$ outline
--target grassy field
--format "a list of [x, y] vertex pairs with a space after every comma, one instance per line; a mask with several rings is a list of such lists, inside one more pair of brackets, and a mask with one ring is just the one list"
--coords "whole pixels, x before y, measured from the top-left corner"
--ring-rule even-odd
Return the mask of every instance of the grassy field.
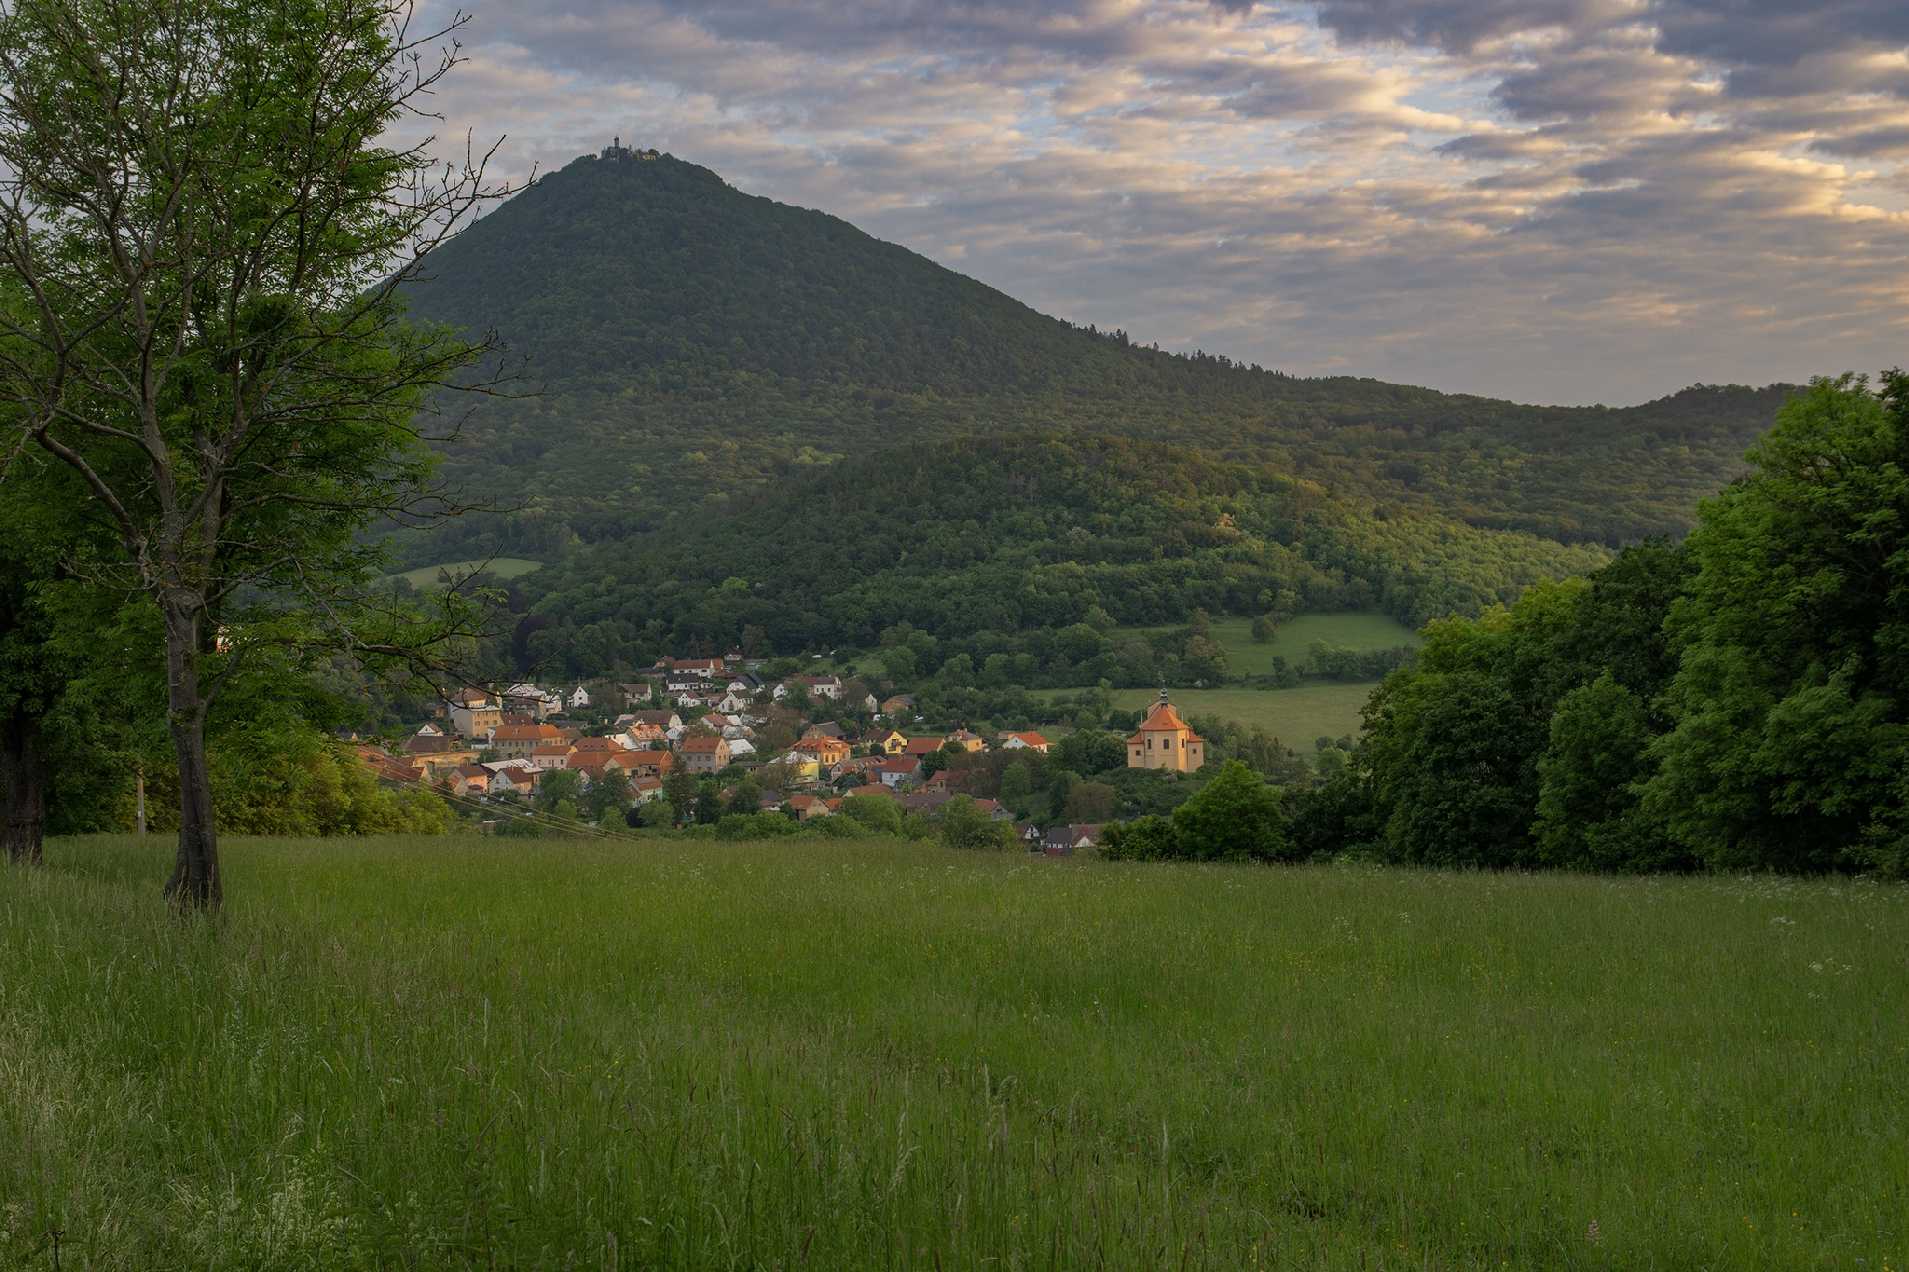
[[542, 562], [527, 559], [500, 557], [487, 561], [475, 560], [434, 564], [403, 572], [396, 576], [405, 579], [415, 587], [425, 587], [438, 583], [440, 574], [448, 570], [454, 577], [463, 572], [482, 566], [499, 579], [510, 579], [523, 576], [542, 568]]
[[[1211, 633], [1226, 655], [1228, 668], [1234, 676], [1270, 673], [1274, 656], [1282, 657], [1292, 666], [1303, 666], [1310, 661], [1310, 646], [1318, 640], [1359, 651], [1386, 649], [1404, 645], [1417, 647], [1421, 642], [1416, 633], [1388, 615], [1365, 613], [1334, 613], [1298, 616], [1281, 625], [1272, 641], [1261, 644], [1251, 640], [1252, 619], [1231, 617], [1213, 619], [1210, 624]], [[1116, 629], [1115, 637], [1125, 632], [1144, 632], [1162, 629]]]
[[[1311, 754], [1317, 738], [1358, 734], [1361, 711], [1377, 683], [1316, 683], [1285, 690], [1221, 689], [1175, 689], [1171, 693], [1172, 700], [1183, 714], [1216, 716], [1248, 725], [1258, 725], [1303, 754]], [[1140, 709], [1157, 700], [1157, 691], [1126, 689], [1111, 691], [1112, 704], [1123, 710]], [[1049, 691], [1049, 696], [1079, 690]]]
[[164, 849], [99, 839], [52, 844], [48, 870], [0, 874], [0, 1267], [472, 1267], [1900, 1268], [1909, 1250], [1909, 890], [1869, 883], [1442, 875], [1349, 868], [1123, 867], [881, 844], [607, 846], [439, 841], [228, 842], [228, 913], [217, 927], [170, 919], [157, 901]]

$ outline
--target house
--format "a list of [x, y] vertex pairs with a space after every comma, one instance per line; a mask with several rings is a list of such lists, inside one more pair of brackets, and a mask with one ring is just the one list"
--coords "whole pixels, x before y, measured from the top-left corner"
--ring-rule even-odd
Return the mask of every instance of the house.
[[959, 728], [947, 738], [945, 742], [953, 744], [963, 751], [969, 753], [976, 753], [985, 749], [986, 743], [981, 737], [964, 728]]
[[921, 774], [921, 761], [914, 756], [904, 755], [885, 758], [877, 762], [870, 771], [882, 785], [892, 788], [917, 781]]
[[813, 782], [820, 777], [821, 764], [814, 754], [795, 750], [791, 750], [779, 761], [788, 769], [791, 779], [802, 782]]
[[820, 768], [831, 768], [850, 758], [851, 750], [847, 743], [838, 738], [822, 737], [804, 737], [795, 744], [793, 749], [796, 753], [812, 756]]
[[748, 757], [752, 757], [756, 754], [757, 748], [753, 742], [743, 737], [726, 738], [729, 747], [731, 762]]
[[578, 773], [585, 785], [592, 785], [612, 773], [620, 773], [627, 778], [633, 765], [626, 759], [628, 752], [605, 753], [587, 753], [573, 750], [569, 758], [568, 769]]
[[717, 676], [726, 672], [725, 660], [718, 658], [700, 658], [698, 659], [671, 659], [666, 668], [672, 680], [684, 677], [696, 677], [706, 684]]
[[866, 694], [863, 703], [864, 710], [872, 714], [878, 712], [880, 704], [879, 701], [872, 692]]
[[526, 724], [507, 724], [499, 725], [492, 733], [489, 744], [490, 748], [504, 758], [528, 757], [539, 748], [565, 741], [562, 731], [555, 726], [546, 723]]
[[893, 729], [879, 730], [863, 739], [864, 744], [880, 754], [885, 755], [902, 754], [906, 752], [909, 740], [906, 736]]
[[634, 802], [641, 805], [663, 797], [663, 783], [661, 779], [651, 776], [635, 777], [629, 783]]
[[631, 751], [622, 757], [632, 775], [640, 777], [666, 778], [676, 767], [676, 756], [667, 750], [651, 749]]
[[638, 682], [634, 683], [620, 682], [615, 687], [621, 695], [625, 708], [632, 709], [644, 706], [650, 701], [653, 693], [653, 686], [648, 682]]
[[563, 701], [560, 695], [527, 682], [511, 686], [503, 696], [505, 710], [526, 713], [538, 722], [561, 712]]
[[1129, 768], [1170, 770], [1181, 772], [1194, 772], [1204, 765], [1204, 740], [1196, 735], [1171, 705], [1165, 689], [1136, 732], [1126, 740]]
[[952, 795], [944, 791], [922, 791], [901, 795], [898, 802], [905, 811], [925, 816], [932, 815], [953, 799]]
[[803, 738], [825, 738], [837, 740], [845, 740], [845, 732], [839, 723], [833, 722], [824, 722], [809, 725], [803, 734]]
[[787, 807], [794, 812], [799, 822], [834, 814], [840, 807], [840, 799], [827, 799], [807, 794], [795, 794], [785, 801]]
[[1051, 827], [1042, 834], [1041, 849], [1047, 856], [1062, 856], [1071, 855], [1077, 851], [1097, 847], [1103, 827], [1098, 824], [1076, 824]]
[[572, 749], [569, 744], [561, 742], [535, 746], [529, 757], [538, 770], [548, 771], [569, 768]]
[[776, 686], [773, 695], [779, 701], [799, 687], [805, 690], [811, 698], [824, 698], [839, 701], [843, 692], [843, 683], [837, 676], [797, 676]]
[[514, 794], [525, 796], [534, 794], [542, 771], [534, 769], [504, 768], [493, 773], [488, 792], [493, 795]]
[[453, 731], [462, 737], [482, 741], [488, 738], [491, 732], [502, 724], [502, 709], [487, 698], [473, 691], [465, 691], [453, 699], [448, 718]]
[[608, 737], [583, 737], [576, 740], [574, 744], [575, 751], [581, 756], [614, 755], [633, 749], [623, 746], [617, 739]]
[[729, 742], [719, 735], [698, 734], [685, 739], [681, 745], [680, 752], [687, 772], [699, 774], [713, 774], [728, 766], [731, 761], [732, 754]]
[[1020, 732], [1002, 735], [1001, 750], [1031, 750], [1044, 754], [1049, 752], [1051, 743], [1039, 732]]
[[737, 713], [746, 709], [750, 704], [749, 698], [731, 689], [715, 705], [717, 710], [729, 714]]
[[584, 686], [579, 684], [568, 697], [567, 701], [570, 709], [575, 710], [581, 710], [589, 708], [592, 703], [591, 697]]
[[880, 713], [885, 717], [893, 719], [906, 715], [911, 717], [916, 707], [916, 698], [911, 694], [897, 694], [880, 702]]
[[910, 738], [906, 740], [903, 753], [918, 758], [937, 753], [943, 749], [946, 739], [938, 736]]
[[1015, 828], [1017, 836], [1030, 852], [1040, 852], [1042, 848], [1043, 833], [1041, 829], [1032, 823], [1018, 823]]
[[444, 783], [452, 794], [468, 797], [482, 797], [489, 793], [493, 774], [483, 766], [472, 763], [458, 766], [445, 776]]
[[658, 736], [666, 735], [669, 730], [682, 727], [683, 721], [678, 713], [668, 709], [638, 710], [633, 712], [632, 731], [641, 727], [652, 727], [658, 730]]
[[878, 782], [852, 787], [844, 792], [844, 798], [876, 796], [893, 799], [894, 795], [890, 788]]

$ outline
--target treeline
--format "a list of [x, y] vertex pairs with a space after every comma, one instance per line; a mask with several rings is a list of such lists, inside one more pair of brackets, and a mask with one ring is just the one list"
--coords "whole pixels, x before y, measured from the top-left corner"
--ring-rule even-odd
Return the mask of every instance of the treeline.
[[1295, 799], [1289, 810], [1290, 856], [1352, 853], [1400, 863], [1504, 868], [1551, 867], [1633, 872], [1666, 870], [1909, 871], [1909, 376], [1892, 371], [1874, 388], [1859, 378], [1820, 382], [1784, 408], [1775, 429], [1751, 451], [1752, 473], [1703, 506], [1697, 528], [1685, 543], [1636, 546], [1587, 578], [1535, 587], [1509, 609], [1431, 624], [1416, 663], [1386, 680], [1368, 707], [1362, 745], [1330, 782]]
[[[888, 669], [898, 680], [966, 655], [978, 684], [1157, 683], [1162, 653], [1140, 638], [1117, 639], [1114, 627], [1182, 624], [1195, 609], [1220, 614], [1380, 609], [1414, 626], [1431, 616], [1509, 601], [1531, 583], [1592, 567], [1607, 555], [1519, 534], [1476, 530], [1431, 516], [1387, 516], [1261, 465], [1227, 462], [1182, 449], [1110, 438], [1020, 435], [901, 447], [827, 467], [768, 496], [710, 504], [687, 523], [636, 540], [588, 549], [517, 584], [532, 603], [508, 655], [514, 660], [580, 675], [639, 665], [660, 654], [693, 650], [787, 653], [844, 645], [893, 647], [893, 629], [931, 633], [932, 663], [917, 649], [914, 665]], [[1182, 684], [1205, 678], [1196, 665], [1176, 674]]]

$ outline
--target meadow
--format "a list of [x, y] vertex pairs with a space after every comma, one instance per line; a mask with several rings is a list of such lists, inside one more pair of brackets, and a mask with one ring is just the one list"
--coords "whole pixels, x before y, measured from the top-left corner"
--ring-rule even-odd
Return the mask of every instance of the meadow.
[[[1288, 689], [1172, 689], [1171, 699], [1183, 715], [1214, 716], [1251, 726], [1256, 724], [1302, 754], [1313, 754], [1317, 738], [1358, 735], [1362, 710], [1378, 682], [1315, 682]], [[1157, 700], [1158, 692], [1142, 689], [1117, 689], [1109, 692], [1113, 706], [1123, 710], [1140, 710]], [[1047, 697], [1079, 690], [1047, 691]]]
[[[1228, 669], [1233, 676], [1265, 675], [1272, 671], [1274, 657], [1281, 657], [1290, 665], [1304, 668], [1310, 661], [1312, 643], [1323, 642], [1360, 652], [1406, 646], [1416, 647], [1423, 642], [1415, 631], [1387, 615], [1360, 611], [1299, 615], [1279, 625], [1273, 638], [1263, 643], [1251, 639], [1252, 619], [1241, 617], [1216, 617], [1209, 622], [1210, 635], [1226, 656]], [[1123, 634], [1145, 634], [1167, 630], [1159, 628], [1117, 628], [1111, 633], [1116, 639]]]
[[1870, 882], [1431, 874], [1352, 867], [1150, 867], [974, 854], [896, 843], [599, 845], [475, 840], [228, 841], [228, 910], [216, 925], [172, 919], [157, 901], [164, 845], [99, 839], [53, 842], [46, 870], [0, 872], [0, 1267], [736, 1267], [1900, 1268], [1909, 1249], [1909, 890]]
[[394, 577], [402, 578], [417, 588], [433, 586], [440, 582], [440, 576], [447, 572], [454, 578], [481, 566], [497, 579], [506, 580], [517, 578], [541, 569], [543, 563], [528, 559], [504, 557], [434, 564], [402, 572]]

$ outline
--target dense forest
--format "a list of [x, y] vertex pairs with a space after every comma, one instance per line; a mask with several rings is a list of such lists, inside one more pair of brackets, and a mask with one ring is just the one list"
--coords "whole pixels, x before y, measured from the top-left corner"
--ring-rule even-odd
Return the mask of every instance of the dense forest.
[[907, 443], [1026, 433], [1126, 437], [1200, 449], [1214, 459], [1257, 466], [1381, 508], [1606, 547], [1685, 530], [1698, 498], [1741, 470], [1741, 452], [1766, 425], [1789, 390], [1699, 386], [1643, 406], [1622, 409], [1533, 407], [1347, 377], [1305, 379], [1206, 354], [1176, 355], [1044, 316], [1000, 293], [832, 217], [737, 192], [708, 170], [664, 156], [653, 160], [579, 159], [496, 210], [438, 253], [430, 278], [407, 288], [414, 315], [469, 330], [496, 329], [517, 394], [487, 402], [446, 448], [449, 483], [503, 509], [402, 544], [413, 564], [495, 553], [555, 561], [573, 547], [694, 524], [710, 498], [784, 489], [821, 467]]
[[[1315, 483], [1158, 444], [1048, 434], [906, 444], [832, 465], [755, 497], [714, 501], [679, 525], [619, 542], [584, 547], [536, 578], [540, 598], [519, 629], [515, 660], [579, 676], [639, 665], [670, 651], [789, 653], [841, 644], [871, 648], [888, 628], [902, 623], [937, 636], [944, 652], [1008, 653], [1013, 633], [1184, 623], [1192, 613], [1291, 614], [1320, 610], [1385, 610], [1409, 624], [1512, 600], [1531, 583], [1594, 567], [1605, 553], [1514, 532], [1481, 530], [1423, 513], [1333, 497]], [[1060, 683], [1149, 683], [1154, 660], [1142, 649], [1137, 681], [1110, 664], [1062, 668]], [[1043, 667], [1062, 651], [1049, 639], [1038, 652]], [[1092, 642], [1089, 658], [1118, 659]]]
[[1778, 426], [1752, 451], [1753, 473], [1704, 505], [1699, 526], [1684, 544], [1641, 544], [1586, 578], [1536, 587], [1509, 609], [1432, 624], [1416, 664], [1389, 677], [1367, 708], [1364, 740], [1352, 764], [1296, 805], [1288, 850], [1298, 855], [1352, 851], [1419, 864], [1647, 871], [1670, 869], [1909, 872], [1909, 375], [1890, 372], [1877, 393], [1861, 380], [1823, 381], [1785, 408]]

